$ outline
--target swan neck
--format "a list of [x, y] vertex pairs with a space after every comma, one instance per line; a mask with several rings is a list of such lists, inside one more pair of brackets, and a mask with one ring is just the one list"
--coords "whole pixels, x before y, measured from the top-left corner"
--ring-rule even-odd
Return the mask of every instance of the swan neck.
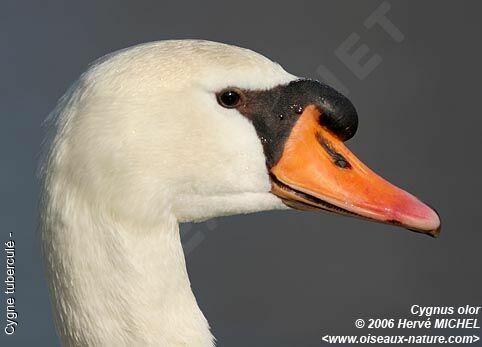
[[[78, 205], [73, 209], [66, 210], [74, 204], [70, 203], [44, 217], [43, 244], [46, 267], [51, 281], [50, 286], [58, 330], [63, 346], [94, 346], [213, 346], [213, 339], [207, 322], [199, 308], [190, 287], [177, 220], [167, 212], [161, 223], [149, 226], [128, 225], [101, 212], [95, 212]], [[56, 208], [47, 208], [50, 212]]]

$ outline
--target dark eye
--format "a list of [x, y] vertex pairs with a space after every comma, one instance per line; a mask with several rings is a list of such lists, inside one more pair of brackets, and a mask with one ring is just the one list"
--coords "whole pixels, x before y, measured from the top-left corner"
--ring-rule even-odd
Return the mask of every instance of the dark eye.
[[218, 96], [218, 101], [221, 106], [228, 108], [232, 108], [236, 107], [240, 104], [241, 100], [241, 96], [239, 92], [235, 90], [228, 90], [221, 92]]

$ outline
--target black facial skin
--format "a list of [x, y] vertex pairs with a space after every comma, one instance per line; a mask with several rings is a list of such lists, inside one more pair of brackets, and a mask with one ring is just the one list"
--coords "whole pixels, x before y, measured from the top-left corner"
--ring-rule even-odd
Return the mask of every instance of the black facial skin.
[[301, 79], [267, 90], [246, 90], [235, 88], [227, 88], [217, 93], [218, 101], [223, 107], [222, 96], [229, 91], [234, 91], [240, 95], [239, 103], [234, 107], [242, 114], [251, 120], [262, 143], [268, 168], [272, 168], [279, 161], [286, 141], [294, 125], [306, 107], [313, 104], [321, 113], [320, 122], [330, 130], [343, 141], [350, 139], [356, 132], [358, 125], [358, 118], [355, 108], [347, 98], [329, 86], [315, 80]]

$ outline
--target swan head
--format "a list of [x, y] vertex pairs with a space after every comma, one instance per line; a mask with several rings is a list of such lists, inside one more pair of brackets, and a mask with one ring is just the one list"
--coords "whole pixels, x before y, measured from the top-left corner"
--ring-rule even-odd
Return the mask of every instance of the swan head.
[[50, 165], [57, 180], [73, 186], [76, 193], [90, 203], [118, 218], [141, 223], [155, 223], [170, 212], [179, 221], [198, 221], [217, 216], [291, 207], [304, 210], [324, 210], [399, 225], [435, 236], [440, 228], [440, 220], [436, 213], [416, 198], [379, 177], [358, 160], [343, 143], [356, 132], [358, 118], [355, 109], [348, 99], [328, 86], [317, 81], [299, 78], [288, 73], [279, 65], [250, 50], [207, 41], [166, 41], [141, 45], [112, 54], [98, 61], [82, 76], [60, 105], [58, 130]]

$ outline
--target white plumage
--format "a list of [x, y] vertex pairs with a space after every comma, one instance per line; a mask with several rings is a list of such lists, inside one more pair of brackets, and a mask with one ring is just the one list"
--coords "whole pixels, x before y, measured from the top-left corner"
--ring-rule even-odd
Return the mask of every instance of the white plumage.
[[284, 208], [281, 200], [269, 192], [270, 185], [261, 144], [251, 123], [234, 109], [224, 109], [217, 104], [214, 92], [230, 86], [254, 89], [266, 89], [296, 79], [277, 64], [249, 50], [207, 41], [167, 41], [140, 45], [108, 55], [92, 65], [69, 90], [51, 116], [53, 135], [42, 169], [44, 180], [42, 207], [42, 241], [58, 332], [64, 346], [212, 346], [214, 342], [207, 323], [191, 291], [180, 240], [178, 222], [197, 221], [216, 216]]

